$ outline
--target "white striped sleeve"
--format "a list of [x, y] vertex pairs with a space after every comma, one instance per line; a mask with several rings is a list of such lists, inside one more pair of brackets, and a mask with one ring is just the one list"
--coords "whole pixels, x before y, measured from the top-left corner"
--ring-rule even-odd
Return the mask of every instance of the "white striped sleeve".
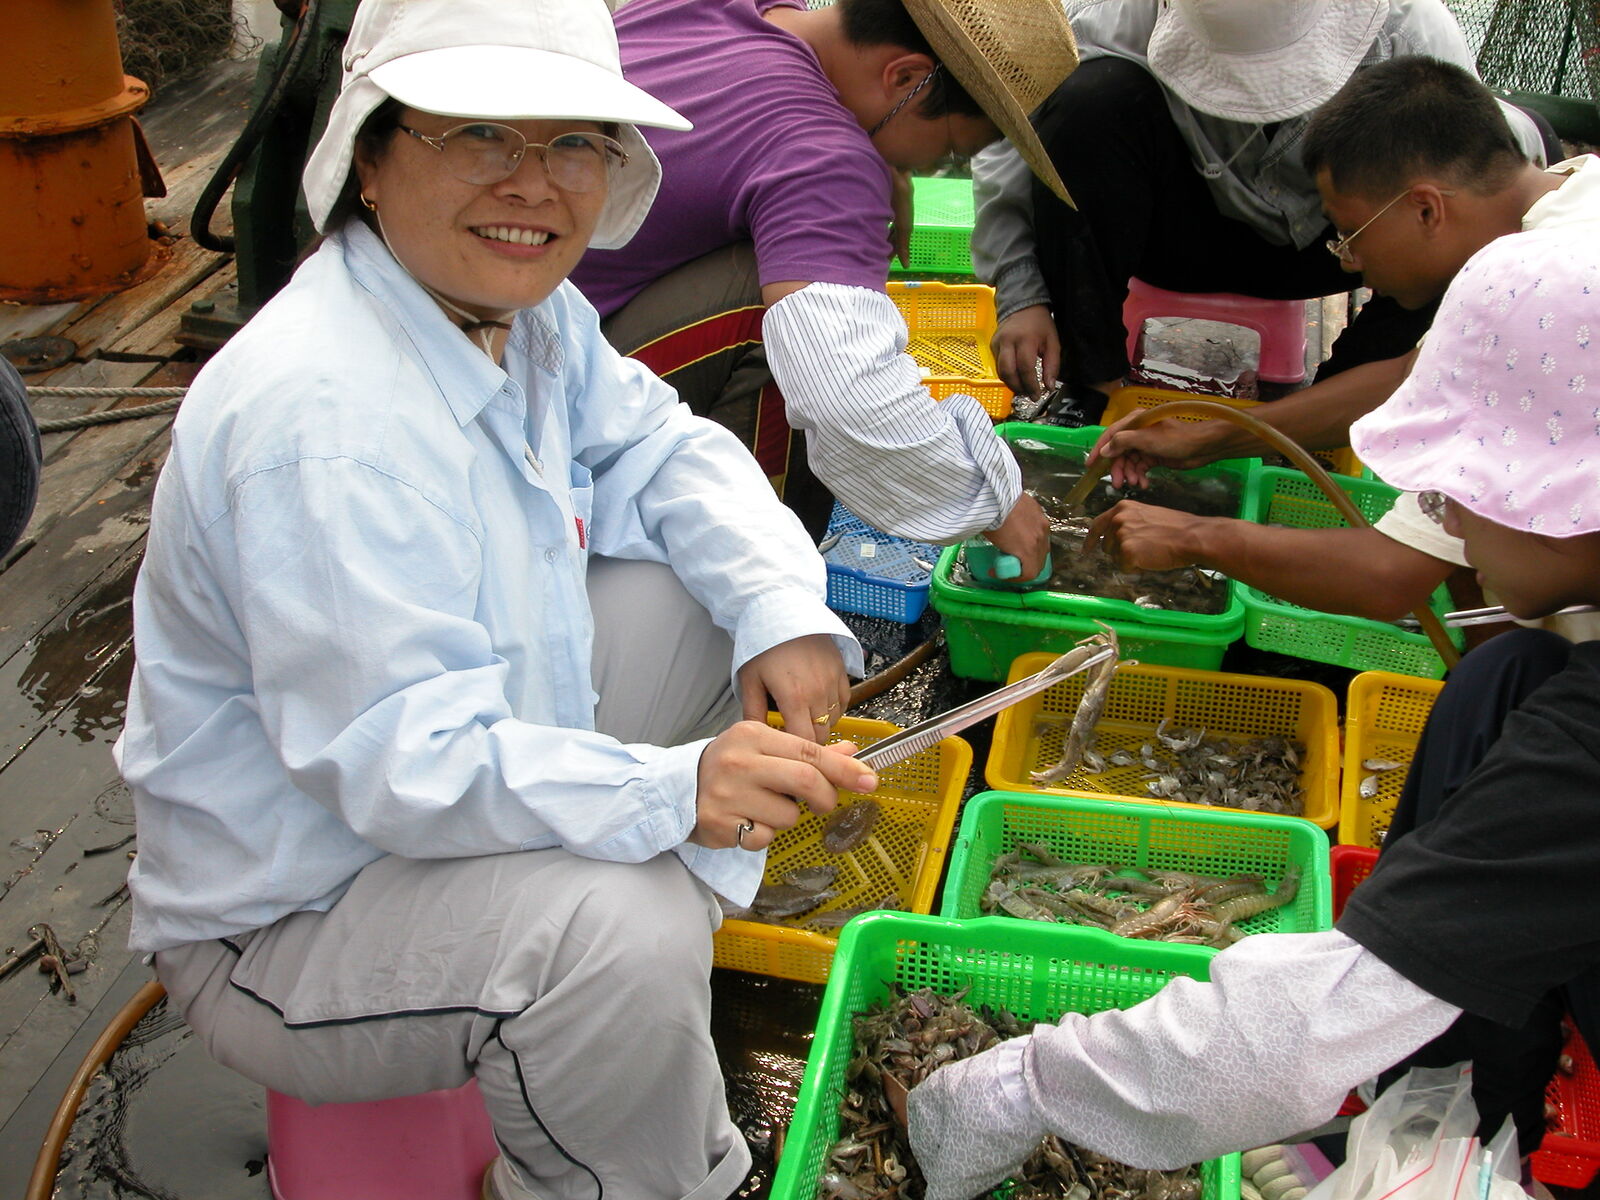
[[1000, 525], [1021, 496], [1021, 478], [1015, 458], [976, 399], [958, 394], [936, 402], [921, 381], [920, 370], [906, 352], [909, 332], [890, 298], [868, 288], [813, 282], [772, 305], [765, 317], [763, 334], [769, 366], [785, 400], [789, 425], [806, 432], [810, 466], [843, 504], [872, 525], [901, 537], [946, 544]]

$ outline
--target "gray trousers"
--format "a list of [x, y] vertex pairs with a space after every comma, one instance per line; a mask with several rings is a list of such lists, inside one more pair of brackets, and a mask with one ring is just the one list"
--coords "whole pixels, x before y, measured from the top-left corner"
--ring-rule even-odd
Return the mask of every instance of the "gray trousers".
[[[368, 865], [329, 913], [294, 913], [271, 926], [221, 941], [186, 945], [156, 955], [157, 974], [214, 1059], [263, 1085], [313, 1103], [370, 1100], [457, 1086], [476, 1075], [500, 1145], [526, 1186], [543, 1200], [722, 1200], [745, 1182], [751, 1155], [729, 1114], [709, 1029], [711, 934], [721, 919], [713, 895], [669, 853], [642, 864], [606, 863], [550, 850], [461, 859], [413, 860], [390, 856]], [[674, 744], [720, 731], [740, 716], [730, 685], [731, 643], [664, 566], [592, 560], [589, 585], [596, 618], [597, 725], [623, 741]]]

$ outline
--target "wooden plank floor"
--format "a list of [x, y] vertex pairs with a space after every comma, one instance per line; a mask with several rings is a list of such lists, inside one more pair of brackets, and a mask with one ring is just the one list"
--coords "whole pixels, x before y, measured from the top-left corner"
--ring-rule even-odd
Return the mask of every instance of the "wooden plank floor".
[[[171, 414], [45, 436], [46, 464], [36, 511], [23, 539], [0, 568], [0, 961], [30, 941], [29, 928], [46, 921], [65, 946], [83, 950], [90, 966], [74, 978], [77, 1002], [50, 992], [46, 978], [30, 966], [0, 981], [0, 1195], [20, 1195], [47, 1119], [81, 1050], [149, 971], [126, 951], [127, 907], [123, 884], [131, 851], [132, 811], [109, 754], [120, 724], [131, 660], [131, 587], [143, 550], [151, 493], [168, 445]], [[194, 300], [214, 295], [233, 280], [232, 258], [202, 249], [187, 236], [190, 209], [247, 115], [254, 60], [220, 63], [201, 80], [174, 86], [142, 115], [142, 123], [170, 193], [147, 204], [147, 214], [174, 234], [161, 269], [137, 287], [92, 301], [44, 306], [0, 305], [0, 341], [49, 334], [69, 338], [78, 348], [73, 361], [51, 372], [26, 375], [30, 386], [169, 386], [187, 383], [199, 366], [174, 339], [180, 315]], [[37, 399], [34, 410], [42, 419], [149, 402], [129, 396], [117, 399]], [[225, 203], [211, 224], [221, 234], [230, 227]]]

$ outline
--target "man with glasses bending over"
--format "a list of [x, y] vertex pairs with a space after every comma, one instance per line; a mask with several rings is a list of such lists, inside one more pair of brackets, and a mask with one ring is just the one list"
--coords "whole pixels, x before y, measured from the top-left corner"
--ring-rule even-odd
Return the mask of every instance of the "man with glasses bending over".
[[[1305, 160], [1316, 177], [1327, 216], [1339, 234], [1325, 245], [1334, 260], [1410, 312], [1434, 305], [1467, 260], [1495, 239], [1534, 229], [1592, 226], [1600, 221], [1600, 165], [1588, 154], [1542, 170], [1524, 159], [1490, 91], [1462, 68], [1430, 58], [1405, 56], [1361, 71], [1312, 118], [1305, 139]], [[1389, 620], [1422, 605], [1454, 568], [1465, 564], [1461, 543], [1420, 510], [1417, 496], [1404, 493], [1373, 528], [1293, 529], [1189, 517], [1127, 500], [1105, 513], [1092, 531], [1126, 568], [1154, 569], [1191, 563], [1214, 568], [1291, 602], [1328, 611]], [[1152, 465], [1189, 466], [1262, 450], [1254, 438], [1223, 421], [1189, 423], [1167, 420], [1138, 429], [1108, 427], [1095, 452], [1112, 460], [1113, 479], [1139, 482]], [[1350, 423], [1383, 402], [1396, 385], [1370, 382], [1379, 364], [1369, 364], [1255, 411], [1269, 424], [1313, 450], [1347, 445]], [[1600, 632], [1592, 617], [1552, 619], [1574, 640]]]
[[[1078, 205], [1072, 210], [1038, 189], [1005, 146], [986, 151], [973, 165], [979, 207], [972, 252], [977, 275], [997, 288], [996, 358], [1002, 377], [1019, 389], [1036, 387], [1035, 359], [1042, 361], [1042, 379], [1064, 379], [1086, 420], [1098, 420], [1105, 395], [1119, 384], [1129, 365], [1122, 316], [1130, 276], [1175, 292], [1228, 292], [1273, 299], [1301, 299], [1337, 293], [1363, 282], [1346, 279], [1321, 250], [1327, 226], [1303, 151], [1308, 116], [1352, 77], [1400, 55], [1426, 55], [1473, 69], [1470, 47], [1443, 0], [1308, 0], [1293, 4], [1261, 4], [1256, 0], [1092, 0], [1074, 5], [1072, 22], [1084, 63], [1042, 106], [1035, 120], [1040, 136]], [[1425, 328], [1432, 308], [1417, 313], [1381, 298], [1366, 307], [1340, 338], [1317, 378], [1407, 352]], [[1532, 118], [1506, 104], [1503, 109], [1524, 155], [1543, 163], [1546, 148]]]
[[[1050, 187], [1060, 192], [1026, 116], [1077, 62], [1069, 27], [1056, 0], [846, 0], [811, 12], [801, 0], [633, 0], [615, 19], [627, 76], [690, 117], [693, 131], [648, 134], [663, 167], [663, 185], [650, 216], [625, 251], [589, 253], [572, 278], [605, 319], [603, 330], [616, 348], [643, 361], [676, 388], [692, 409], [735, 430], [815, 534], [827, 518], [826, 494], [808, 504], [804, 460], [846, 506], [883, 531], [942, 544], [981, 532], [1020, 561], [1024, 577], [1037, 572], [1047, 548], [1048, 524], [1034, 500], [1021, 494], [1019, 467], [975, 399], [955, 396], [936, 404], [907, 355], [907, 326], [886, 294], [893, 190], [909, 169], [925, 170], [950, 155], [971, 155], [1004, 133], [1021, 144]], [[805, 453], [791, 443], [790, 429], [804, 432]]]

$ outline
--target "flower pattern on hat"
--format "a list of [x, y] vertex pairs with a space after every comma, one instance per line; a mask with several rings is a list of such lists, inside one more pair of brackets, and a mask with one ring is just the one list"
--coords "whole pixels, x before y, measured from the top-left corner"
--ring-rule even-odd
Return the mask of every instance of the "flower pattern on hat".
[[1413, 371], [1390, 400], [1352, 425], [1352, 447], [1383, 479], [1406, 490], [1439, 490], [1474, 513], [1506, 526], [1560, 537], [1600, 531], [1600, 475], [1595, 456], [1600, 450], [1600, 406], [1573, 402], [1589, 396], [1589, 379], [1600, 367], [1600, 347], [1593, 346], [1593, 328], [1600, 315], [1600, 231], [1570, 227], [1510, 234], [1489, 244], [1466, 264], [1448, 290]]

